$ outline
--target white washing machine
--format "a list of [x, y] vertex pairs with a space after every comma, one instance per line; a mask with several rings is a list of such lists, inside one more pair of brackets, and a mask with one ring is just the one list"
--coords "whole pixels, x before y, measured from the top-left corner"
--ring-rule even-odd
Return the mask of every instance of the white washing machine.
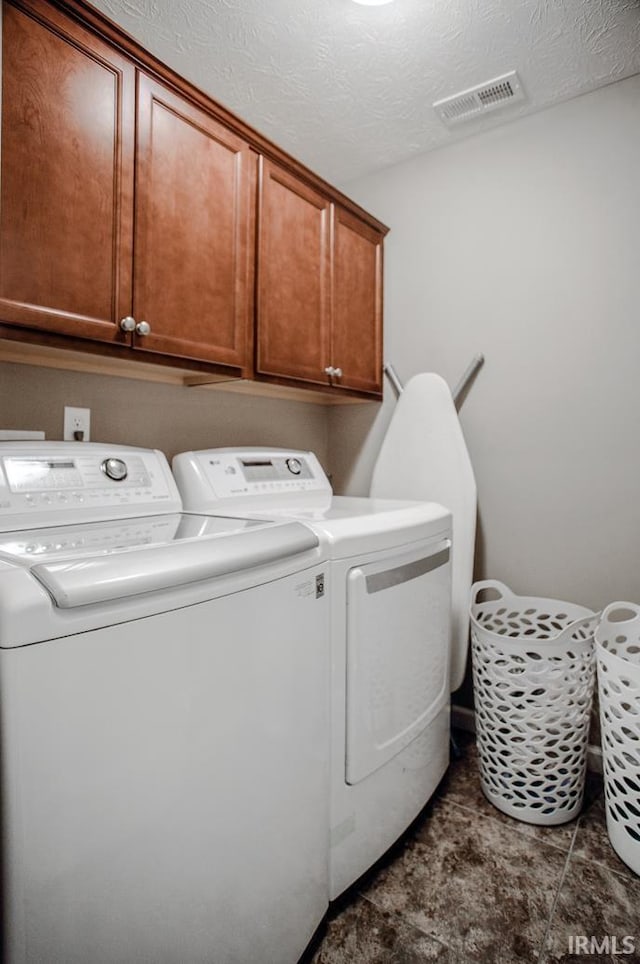
[[313, 453], [244, 448], [182, 453], [173, 460], [173, 469], [186, 510], [219, 514], [304, 519], [331, 546], [332, 720], [330, 895], [334, 900], [389, 848], [428, 801], [449, 764], [449, 675], [451, 612], [451, 515], [438, 504], [357, 498], [333, 497], [329, 481]]
[[114, 964], [122, 962], [248, 964], [295, 964], [327, 908], [329, 629], [325, 555], [319, 537], [304, 525], [185, 515], [166, 460], [159, 452], [91, 443], [38, 442], [0, 444], [0, 726], [2, 823], [3, 959], [7, 964]]

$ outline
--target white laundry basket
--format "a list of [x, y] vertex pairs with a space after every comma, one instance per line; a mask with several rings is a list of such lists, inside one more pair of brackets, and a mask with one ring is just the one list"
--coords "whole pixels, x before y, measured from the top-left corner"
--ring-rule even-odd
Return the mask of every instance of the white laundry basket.
[[640, 875], [640, 607], [632, 603], [616, 602], [605, 608], [596, 635], [596, 646], [605, 789], [607, 829], [611, 843], [617, 854], [635, 873]]
[[558, 600], [516, 596], [501, 582], [487, 580], [473, 584], [471, 600], [471, 630], [476, 724], [482, 789], [487, 798], [500, 810], [520, 820], [534, 824], [555, 825], [571, 820], [580, 811], [584, 792], [587, 746], [595, 673], [593, 637], [599, 617], [586, 608]]

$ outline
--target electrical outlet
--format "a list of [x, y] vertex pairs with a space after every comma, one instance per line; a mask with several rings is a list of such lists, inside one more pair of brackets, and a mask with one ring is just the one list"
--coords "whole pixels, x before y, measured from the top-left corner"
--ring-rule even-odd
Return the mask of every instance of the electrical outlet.
[[64, 422], [63, 439], [69, 441], [90, 441], [90, 409], [64, 406]]

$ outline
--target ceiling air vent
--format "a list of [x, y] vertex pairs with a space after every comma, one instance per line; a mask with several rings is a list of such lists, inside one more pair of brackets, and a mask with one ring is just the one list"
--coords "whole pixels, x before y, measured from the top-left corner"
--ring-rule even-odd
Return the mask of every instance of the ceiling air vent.
[[452, 125], [476, 118], [496, 109], [525, 100], [525, 95], [520, 81], [516, 72], [512, 71], [488, 82], [481, 84], [452, 96], [435, 102], [433, 106], [443, 122], [448, 125]]

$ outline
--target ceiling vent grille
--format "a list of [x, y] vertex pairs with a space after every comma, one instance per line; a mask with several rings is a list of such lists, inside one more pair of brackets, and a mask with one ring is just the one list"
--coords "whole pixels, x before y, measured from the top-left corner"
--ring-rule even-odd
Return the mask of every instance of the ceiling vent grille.
[[453, 96], [436, 101], [433, 106], [443, 122], [448, 125], [454, 125], [464, 121], [474, 119], [491, 111], [525, 100], [525, 94], [516, 71], [512, 71], [485, 83], [461, 92]]

